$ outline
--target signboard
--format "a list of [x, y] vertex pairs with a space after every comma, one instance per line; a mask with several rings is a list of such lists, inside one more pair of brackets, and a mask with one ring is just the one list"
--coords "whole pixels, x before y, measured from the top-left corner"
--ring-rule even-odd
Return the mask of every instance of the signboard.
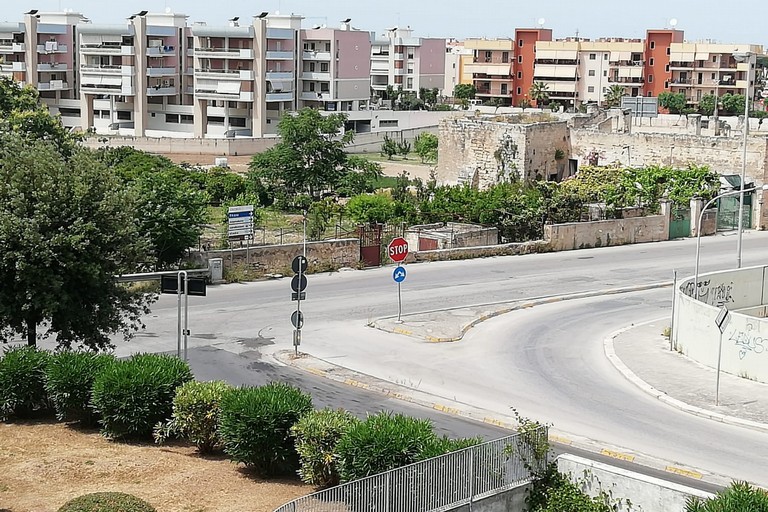
[[293, 272], [297, 274], [306, 272], [308, 266], [308, 262], [306, 257], [302, 256], [296, 256], [292, 261], [291, 267]]
[[653, 118], [658, 117], [658, 97], [649, 97], [637, 96], [633, 97], [625, 96], [621, 98], [621, 108], [625, 110], [630, 109], [632, 117], [644, 117]]
[[228, 218], [228, 228], [227, 235], [230, 240], [235, 239], [251, 239], [253, 235], [254, 223], [254, 205], [245, 205], [243, 206], [236, 206], [228, 208], [227, 216]]
[[404, 267], [400, 266], [399, 266], [397, 267], [396, 267], [393, 273], [393, 279], [396, 283], [400, 283], [404, 281], [406, 277], [406, 271]]
[[[193, 296], [206, 296], [206, 279], [197, 277], [188, 277], [188, 287], [189, 285], [188, 295]], [[171, 275], [163, 275], [161, 278], [161, 293], [168, 294], [175, 294], [179, 293], [178, 288], [178, 280], [177, 276]], [[181, 283], [181, 293], [184, 294], [184, 281], [182, 278]]]
[[294, 328], [300, 330], [303, 326], [304, 319], [303, 318], [303, 313], [299, 311], [294, 311], [291, 316], [291, 321]]
[[715, 323], [719, 329], [722, 334], [727, 327], [730, 321], [730, 315], [728, 310], [723, 307], [719, 312], [716, 318]]
[[306, 275], [302, 274], [294, 275], [291, 281], [291, 289], [295, 292], [302, 292], [306, 290], [308, 282]]
[[395, 262], [401, 262], [405, 260], [408, 254], [408, 244], [406, 240], [402, 237], [398, 237], [393, 239], [388, 246], [387, 252], [390, 259]]

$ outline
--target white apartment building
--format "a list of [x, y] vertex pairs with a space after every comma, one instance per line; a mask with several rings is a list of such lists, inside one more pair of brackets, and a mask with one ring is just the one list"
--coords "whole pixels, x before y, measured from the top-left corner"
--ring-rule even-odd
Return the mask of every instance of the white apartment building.
[[370, 86], [380, 97], [388, 86], [406, 91], [418, 92], [421, 88], [430, 89], [436, 88], [441, 89], [445, 86], [445, 63], [446, 39], [413, 37], [413, 30], [409, 27], [402, 29], [396, 27], [388, 30], [378, 39], [375, 34], [371, 34], [371, 56]]

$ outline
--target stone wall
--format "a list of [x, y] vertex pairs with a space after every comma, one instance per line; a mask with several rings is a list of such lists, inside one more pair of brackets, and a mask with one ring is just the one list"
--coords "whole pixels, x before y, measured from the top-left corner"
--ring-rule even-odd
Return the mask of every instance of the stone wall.
[[96, 149], [105, 146], [112, 147], [129, 146], [141, 151], [164, 154], [191, 154], [225, 156], [252, 155], [266, 150], [274, 145], [279, 140], [275, 138], [249, 138], [227, 139], [187, 138], [175, 138], [165, 137], [161, 138], [121, 136], [117, 137], [109, 137], [106, 143], [99, 142], [99, 138], [93, 137], [87, 138], [84, 142], [86, 146]]
[[516, 124], [503, 121], [501, 115], [444, 119], [439, 126], [439, 155], [436, 173], [438, 181], [446, 184], [467, 183], [484, 189], [514, 174], [523, 179], [547, 178], [554, 174], [562, 177], [567, 169], [567, 159], [555, 160], [555, 150], [560, 149], [567, 157], [570, 145], [568, 129], [566, 121], [530, 124]]
[[534, 241], [530, 242], [504, 244], [478, 247], [470, 247], [414, 252], [410, 252], [407, 259], [408, 263], [428, 261], [442, 261], [466, 259], [486, 257], [499, 256], [519, 255], [546, 252], [550, 250], [548, 242], [543, 241]]
[[[288, 244], [284, 245], [257, 246], [248, 248], [225, 250], [206, 251], [194, 253], [194, 259], [204, 266], [208, 260], [214, 258], [221, 258], [225, 269], [231, 268], [233, 265], [246, 264], [250, 265], [265, 273], [278, 273], [285, 272], [290, 269], [291, 261], [297, 256], [302, 254], [303, 244]], [[356, 238], [311, 242], [307, 242], [307, 253], [310, 269], [319, 269], [349, 267], [355, 267], [360, 259], [360, 240]]]
[[572, 223], [544, 226], [545, 237], [552, 251], [558, 251], [621, 245], [646, 242], [669, 240], [669, 218], [665, 215], [655, 215], [655, 216], [588, 222]]

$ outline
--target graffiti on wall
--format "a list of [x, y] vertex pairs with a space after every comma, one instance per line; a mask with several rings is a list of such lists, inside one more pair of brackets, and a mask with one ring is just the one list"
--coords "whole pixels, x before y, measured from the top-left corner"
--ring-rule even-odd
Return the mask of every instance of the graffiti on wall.
[[[700, 301], [710, 305], [721, 306], [734, 302], [733, 294], [734, 288], [733, 280], [729, 283], [721, 283], [715, 284], [708, 280], [699, 280], [695, 298]], [[691, 297], [694, 297], [694, 285], [693, 281], [688, 281], [682, 288], [683, 293]]]
[[728, 340], [733, 343], [739, 349], [739, 358], [743, 359], [750, 354], [762, 354], [765, 350], [765, 345], [768, 341], [768, 339], [762, 336], [755, 330], [753, 324], [748, 324], [744, 330], [734, 329], [730, 334]]

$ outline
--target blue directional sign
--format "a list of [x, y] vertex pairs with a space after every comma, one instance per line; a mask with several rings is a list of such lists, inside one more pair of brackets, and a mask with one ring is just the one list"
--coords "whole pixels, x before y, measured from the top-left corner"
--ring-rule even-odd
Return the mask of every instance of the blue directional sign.
[[400, 283], [404, 281], [406, 277], [406, 271], [404, 267], [400, 266], [399, 266], [397, 267], [396, 267], [393, 273], [393, 278], [395, 282]]

